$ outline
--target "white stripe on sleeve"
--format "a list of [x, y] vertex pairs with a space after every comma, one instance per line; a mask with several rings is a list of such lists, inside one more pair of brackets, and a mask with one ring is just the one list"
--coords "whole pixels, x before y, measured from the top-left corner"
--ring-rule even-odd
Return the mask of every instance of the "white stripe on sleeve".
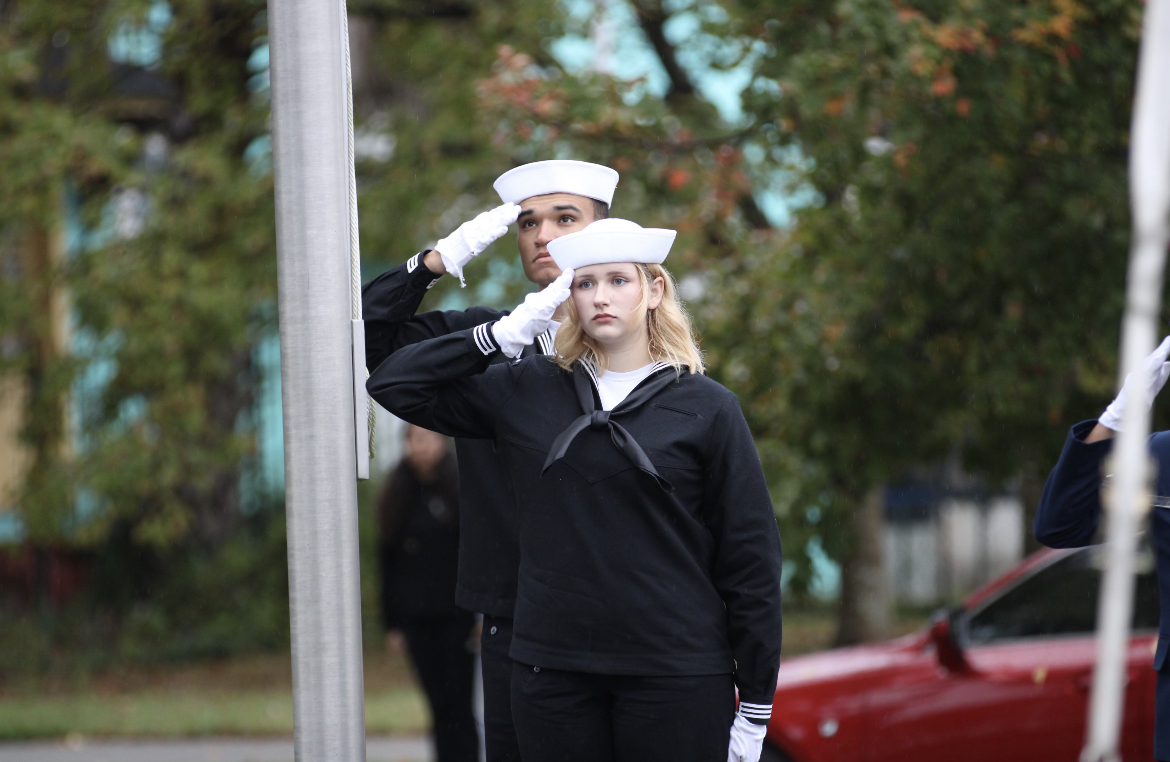
[[492, 355], [498, 348], [490, 332], [491, 323], [484, 323], [476, 327], [473, 331], [473, 336], [477, 346], [484, 355]]
[[755, 704], [746, 702], [740, 702], [739, 707], [739, 713], [749, 720], [762, 720], [766, 721], [770, 719], [772, 709], [772, 705]]

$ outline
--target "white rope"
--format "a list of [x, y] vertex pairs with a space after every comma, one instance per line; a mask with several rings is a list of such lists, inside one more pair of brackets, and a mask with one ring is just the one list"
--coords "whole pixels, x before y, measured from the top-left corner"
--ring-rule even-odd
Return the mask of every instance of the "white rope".
[[[340, 0], [341, 25], [343, 38], [346, 106], [348, 134], [348, 157], [347, 168], [348, 179], [350, 263], [351, 275], [351, 317], [355, 320], [362, 320], [359, 222], [356, 183], [355, 131], [353, 97], [352, 71], [346, 0]], [[368, 427], [369, 453], [371, 460], [375, 454], [374, 446], [376, 418], [376, 410], [372, 399], [367, 396], [366, 401]], [[368, 367], [365, 376], [369, 377]]]
[[348, 135], [348, 185], [350, 241], [351, 285], [351, 310], [353, 319], [362, 319], [362, 310], [360, 294], [361, 286], [359, 226], [356, 184], [355, 137], [351, 61], [346, 0], [340, 0], [342, 30], [344, 42], [345, 86]]

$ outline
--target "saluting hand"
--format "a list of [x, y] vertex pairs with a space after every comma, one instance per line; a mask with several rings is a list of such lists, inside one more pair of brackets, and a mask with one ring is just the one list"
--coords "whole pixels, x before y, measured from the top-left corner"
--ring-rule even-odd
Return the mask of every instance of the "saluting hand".
[[543, 290], [528, 295], [523, 303], [492, 326], [493, 335], [506, 356], [515, 358], [519, 356], [524, 347], [532, 343], [536, 337], [548, 329], [552, 317], [558, 307], [569, 298], [573, 275], [573, 269], [568, 269]]
[[506, 203], [481, 214], [464, 223], [450, 235], [440, 240], [435, 247], [447, 272], [459, 278], [461, 285], [465, 286], [462, 267], [496, 240], [506, 234], [509, 225], [516, 221], [521, 210], [519, 205], [512, 203]]
[[[1170, 335], [1145, 359], [1145, 367], [1149, 383], [1144, 400], [1148, 408], [1152, 405], [1155, 398], [1170, 378], [1170, 362], [1166, 362], [1170, 354]], [[1125, 382], [1117, 397], [1108, 407], [1099, 419], [1101, 425], [1116, 432], [1122, 431], [1121, 423], [1127, 401], [1127, 394], [1131, 376], [1127, 375]]]

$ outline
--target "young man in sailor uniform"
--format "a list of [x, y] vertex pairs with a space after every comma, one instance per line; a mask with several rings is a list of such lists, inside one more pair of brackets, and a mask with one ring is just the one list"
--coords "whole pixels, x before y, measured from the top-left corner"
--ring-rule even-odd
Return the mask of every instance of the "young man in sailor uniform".
[[[472, 327], [505, 316], [503, 312], [481, 307], [460, 311], [416, 313], [426, 293], [447, 272], [464, 281], [463, 266], [503, 235], [513, 221], [518, 223], [518, 248], [526, 277], [535, 284], [545, 286], [561, 274], [548, 252], [549, 242], [607, 216], [619, 173], [607, 167], [578, 161], [542, 161], [516, 167], [497, 179], [494, 186], [504, 204], [465, 223], [435, 246], [371, 281], [363, 289], [367, 366], [371, 373], [392, 353], [405, 346]], [[484, 696], [485, 742], [488, 762], [514, 762], [520, 758], [510, 709], [511, 660], [509, 656], [519, 560], [517, 513], [511, 485], [493, 441], [459, 438], [455, 439], [460, 472], [460, 544], [456, 602], [461, 608], [484, 614], [481, 650]], [[524, 355], [552, 353], [554, 322], [524, 350]], [[502, 362], [508, 359], [498, 355], [493, 361]]]
[[[706, 377], [691, 325], [662, 263], [674, 239], [674, 231], [645, 229], [625, 220], [605, 219], [548, 243], [549, 250], [564, 274], [506, 316], [399, 350], [374, 371], [366, 386], [376, 401], [414, 424], [457, 437], [494, 440], [511, 481], [520, 513], [520, 563], [513, 643], [512, 710], [524, 762], [609, 762], [641, 760], [758, 762], [772, 707], [781, 647], [781, 547], [768, 490], [750, 432], [733, 393]], [[552, 356], [524, 355], [523, 348], [544, 332], [561, 303], [566, 306]]]
[[[1145, 404], [1149, 407], [1170, 376], [1170, 340], [1170, 336], [1145, 360], [1150, 385], [1139, 400], [1128, 400], [1129, 390], [1124, 388], [1097, 421], [1085, 421], [1072, 426], [1058, 462], [1048, 479], [1035, 519], [1034, 532], [1038, 541], [1053, 548], [1083, 547], [1096, 541], [1102, 516], [1101, 493], [1105, 460], [1111, 451], [1114, 434], [1119, 431], [1125, 404]], [[1154, 758], [1170, 762], [1170, 665], [1166, 661], [1170, 645], [1170, 510], [1158, 507], [1152, 510], [1150, 532], [1155, 551], [1161, 614], [1158, 643], [1153, 664], [1157, 674]], [[1152, 433], [1148, 449], [1156, 462], [1156, 491], [1158, 495], [1170, 495], [1170, 430]]]

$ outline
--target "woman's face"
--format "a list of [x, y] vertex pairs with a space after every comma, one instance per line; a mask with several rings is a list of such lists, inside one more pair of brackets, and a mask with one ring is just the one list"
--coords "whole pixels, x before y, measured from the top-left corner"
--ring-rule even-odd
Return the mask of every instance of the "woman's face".
[[[633, 263], [589, 265], [575, 270], [572, 296], [582, 327], [586, 334], [603, 345], [619, 343], [645, 335], [645, 312], [642, 308], [643, 288], [638, 266]], [[645, 309], [655, 309], [661, 301], [664, 285], [660, 277], [651, 282]]]

